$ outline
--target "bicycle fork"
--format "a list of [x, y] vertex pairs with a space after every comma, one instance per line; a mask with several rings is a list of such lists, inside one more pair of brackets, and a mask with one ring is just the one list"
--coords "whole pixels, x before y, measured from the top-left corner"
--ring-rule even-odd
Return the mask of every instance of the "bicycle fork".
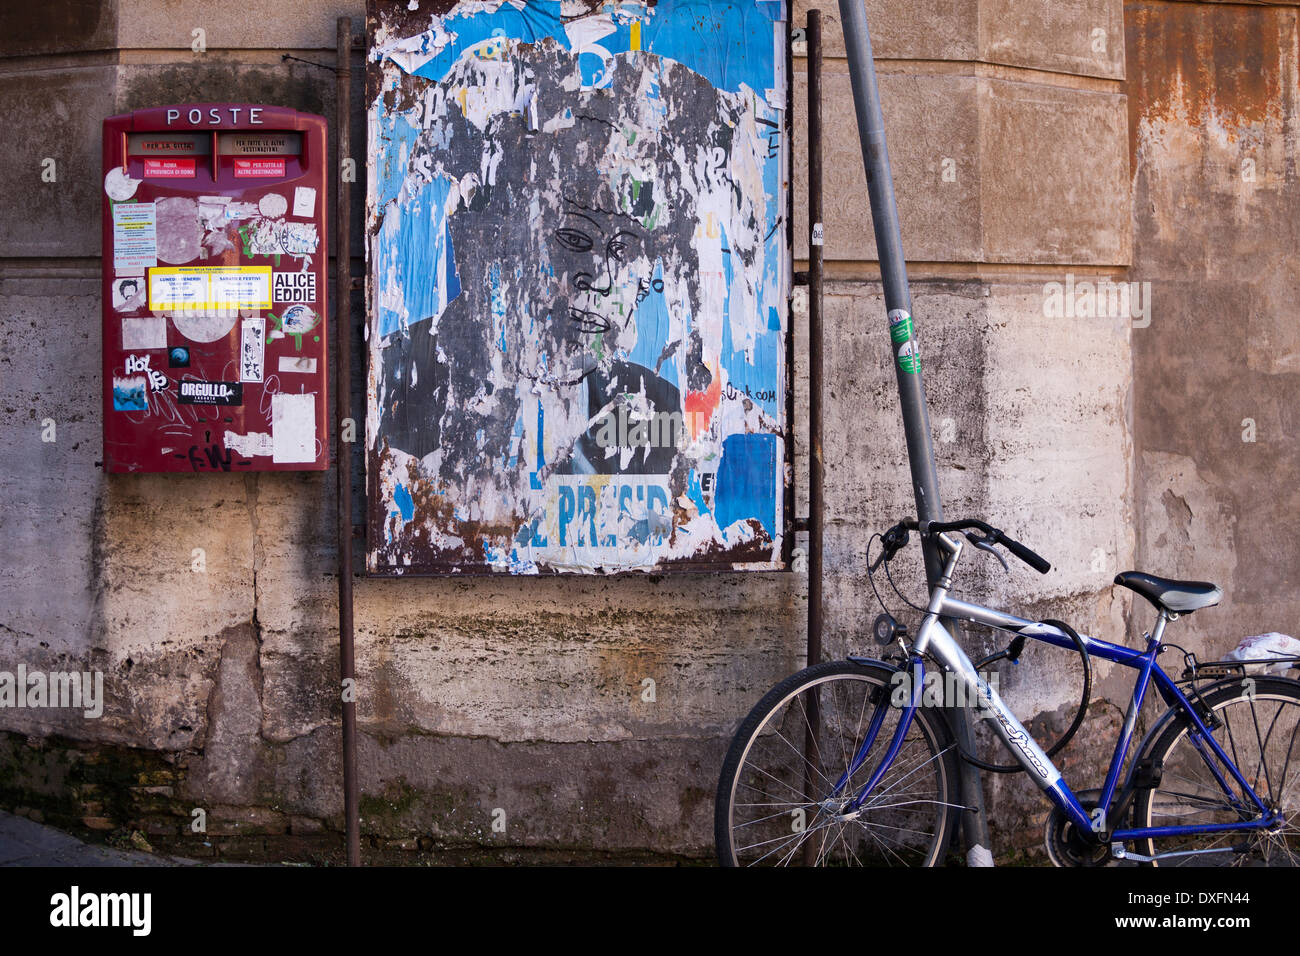
[[[980, 677], [973, 664], [934, 613], [928, 613], [908, 660], [909, 695], [887, 749], [866, 782], [834, 815], [842, 819], [854, 817], [870, 798], [896, 757], [910, 728], [917, 707], [922, 705], [925, 670], [923, 655], [928, 652], [956, 677], [966, 694], [965, 700], [978, 700], [981, 717], [993, 720], [994, 730], [1041, 790], [1078, 825], [1090, 831], [1091, 820], [1063, 780], [1059, 770], [1000, 698], [996, 690]], [[832, 789], [832, 798], [842, 793], [853, 776], [861, 767], [880, 733], [885, 717], [894, 706], [887, 689], [878, 701], [867, 729], [853, 758]]]

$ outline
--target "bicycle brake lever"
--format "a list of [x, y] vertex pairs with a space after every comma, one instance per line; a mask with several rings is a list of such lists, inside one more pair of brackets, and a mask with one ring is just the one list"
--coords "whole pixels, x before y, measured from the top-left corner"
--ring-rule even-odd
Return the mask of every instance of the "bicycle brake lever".
[[976, 537], [968, 533], [966, 536], [973, 546], [978, 549], [992, 554], [999, 562], [1009, 575], [1009, 566], [1002, 554], [996, 550], [987, 538], [981, 537]]

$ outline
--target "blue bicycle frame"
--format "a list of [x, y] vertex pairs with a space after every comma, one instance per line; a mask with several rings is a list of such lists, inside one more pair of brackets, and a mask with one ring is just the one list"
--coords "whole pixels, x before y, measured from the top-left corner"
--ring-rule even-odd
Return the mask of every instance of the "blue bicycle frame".
[[[962, 549], [961, 541], [942, 533], [937, 538], [949, 555], [910, 653], [911, 693], [884, 756], [867, 781], [840, 812], [855, 812], [865, 804], [899, 752], [921, 699], [927, 653], [958, 678], [971, 699], [979, 701], [982, 718], [993, 720], [993, 729], [1031, 779], [1070, 820], [1085, 831], [1105, 831], [1142, 702], [1152, 682], [1173, 712], [1185, 714], [1192, 726], [1188, 738], [1205, 762], [1232, 807], [1242, 816], [1241, 822], [1116, 829], [1108, 834], [1112, 842], [1190, 834], [1269, 829], [1282, 821], [1281, 811], [1270, 811], [1213, 736], [1199, 712], [1157, 662], [1165, 626], [1174, 617], [1162, 610], [1144, 651], [1140, 651], [1080, 635], [1089, 654], [1139, 671], [1098, 805], [1104, 811], [1099, 828], [1048, 757], [988, 683], [982, 677], [940, 619], [947, 617], [1007, 630], [1057, 647], [1076, 649], [1071, 637], [1057, 628], [949, 597], [952, 575]], [[860, 747], [832, 792], [840, 794], [873, 747], [891, 703], [886, 696], [877, 707]], [[1131, 765], [1125, 784], [1130, 781], [1136, 768]]]

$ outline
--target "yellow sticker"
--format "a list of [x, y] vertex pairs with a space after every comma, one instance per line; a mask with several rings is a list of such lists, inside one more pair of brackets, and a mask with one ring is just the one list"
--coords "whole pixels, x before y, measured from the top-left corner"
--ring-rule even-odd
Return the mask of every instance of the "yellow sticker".
[[202, 312], [265, 309], [271, 309], [272, 266], [186, 266], [182, 267], [157, 267], [148, 269], [148, 308], [152, 311], [167, 311]]

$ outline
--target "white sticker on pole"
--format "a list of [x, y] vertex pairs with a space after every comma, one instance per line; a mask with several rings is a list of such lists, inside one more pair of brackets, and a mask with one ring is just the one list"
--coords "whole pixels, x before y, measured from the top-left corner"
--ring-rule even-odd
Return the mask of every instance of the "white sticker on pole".
[[823, 223], [819, 222], [812, 225], [811, 245], [822, 246], [824, 243], [824, 227]]

